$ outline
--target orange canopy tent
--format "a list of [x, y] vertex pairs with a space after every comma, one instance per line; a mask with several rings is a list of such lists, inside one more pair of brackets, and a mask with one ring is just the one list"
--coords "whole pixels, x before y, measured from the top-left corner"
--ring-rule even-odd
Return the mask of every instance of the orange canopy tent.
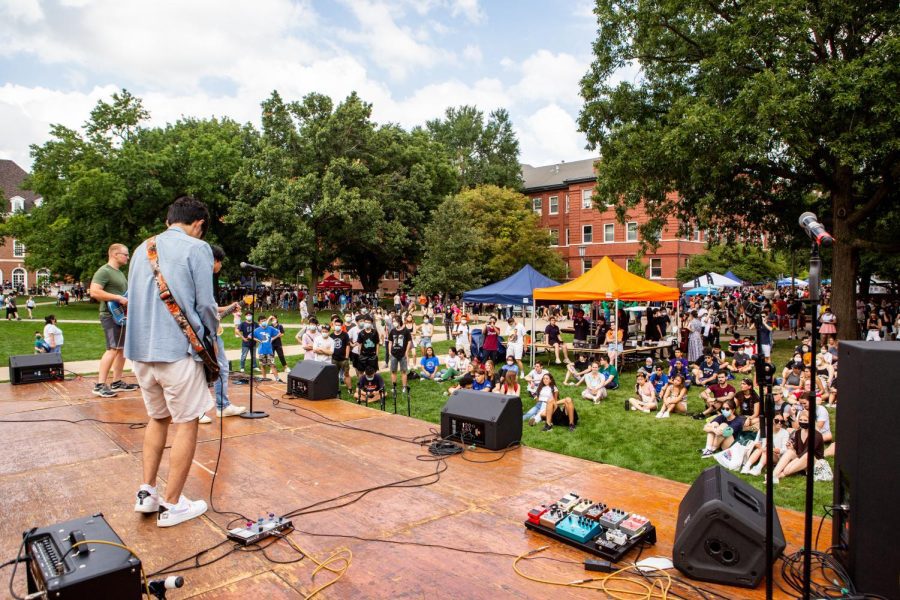
[[[680, 290], [656, 283], [631, 273], [615, 264], [609, 257], [603, 257], [598, 264], [578, 278], [557, 286], [534, 289], [533, 294], [533, 304], [563, 303], [570, 302], [589, 302], [609, 300], [615, 300], [617, 314], [619, 301], [678, 301]], [[618, 339], [618, 319], [615, 319], [615, 334], [614, 339]], [[532, 345], [532, 364], [534, 360], [535, 349]], [[615, 361], [618, 363], [618, 353]]]
[[633, 301], [677, 301], [679, 297], [678, 289], [659, 284], [629, 272], [615, 264], [609, 257], [604, 257], [598, 264], [578, 278], [557, 286], [534, 289], [533, 296], [535, 302], [586, 302], [610, 300]]

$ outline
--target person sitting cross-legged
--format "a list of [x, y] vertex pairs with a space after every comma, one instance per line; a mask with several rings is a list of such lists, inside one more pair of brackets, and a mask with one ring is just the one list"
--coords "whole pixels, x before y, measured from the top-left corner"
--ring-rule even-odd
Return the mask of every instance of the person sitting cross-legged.
[[373, 365], [368, 365], [365, 369], [363, 376], [359, 377], [357, 383], [356, 397], [357, 403], [362, 403], [383, 402], [385, 391], [385, 382], [381, 375], [378, 373]]
[[736, 405], [733, 399], [729, 399], [721, 403], [720, 414], [704, 426], [704, 430], [707, 434], [706, 446], [701, 451], [701, 458], [710, 458], [719, 450], [726, 450], [734, 444], [736, 437], [743, 431], [744, 418], [735, 414]]
[[527, 391], [532, 398], [536, 396], [537, 389], [543, 376], [546, 373], [543, 369], [542, 363], [540, 361], [536, 361], [532, 370], [527, 374], [525, 378], [527, 385]]
[[421, 367], [420, 377], [425, 380], [435, 381], [439, 373], [440, 362], [437, 356], [436, 357], [432, 346], [426, 346], [424, 350], [424, 355], [420, 361]]
[[[720, 366], [712, 354], [706, 354], [700, 362], [693, 368], [693, 382], [695, 385], [708, 386], [714, 383], [720, 370]], [[727, 371], [726, 378], [727, 380]]]
[[663, 373], [663, 367], [660, 363], [654, 366], [654, 371], [645, 379], [653, 386], [657, 399], [661, 397], [663, 392], [669, 384], [669, 376]]
[[723, 370], [716, 375], [717, 380], [700, 394], [700, 398], [706, 405], [706, 409], [702, 412], [695, 414], [694, 418], [699, 420], [704, 419], [711, 415], [719, 412], [725, 402], [734, 399], [736, 391], [732, 385], [727, 382], [727, 372]]
[[582, 398], [589, 400], [596, 404], [607, 397], [607, 389], [604, 385], [606, 378], [600, 371], [600, 367], [599, 363], [595, 361], [591, 365], [589, 372], [583, 378], [586, 388], [582, 393]]
[[610, 359], [604, 355], [599, 356], [600, 372], [604, 377], [604, 381], [603, 386], [608, 390], [616, 390], [619, 386], [619, 374], [617, 369], [614, 365], [610, 363]]
[[629, 398], [625, 403], [626, 410], [637, 410], [642, 412], [649, 413], [657, 407], [657, 395], [654, 387], [643, 372], [639, 372], [636, 376], [636, 397]]

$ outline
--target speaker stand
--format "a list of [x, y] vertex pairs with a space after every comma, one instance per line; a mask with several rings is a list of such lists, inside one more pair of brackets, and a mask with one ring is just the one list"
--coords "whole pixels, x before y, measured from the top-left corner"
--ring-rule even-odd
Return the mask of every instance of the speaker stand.
[[[256, 363], [256, 340], [251, 332], [250, 360], [249, 395], [249, 411], [242, 413], [239, 417], [247, 419], [256, 419], [265, 418], [269, 416], [265, 411], [254, 411], [253, 405], [255, 381], [254, 372], [254, 366]], [[251, 276], [251, 321], [255, 331], [256, 326], [255, 311], [255, 303], [257, 288], [256, 272], [254, 269]]]

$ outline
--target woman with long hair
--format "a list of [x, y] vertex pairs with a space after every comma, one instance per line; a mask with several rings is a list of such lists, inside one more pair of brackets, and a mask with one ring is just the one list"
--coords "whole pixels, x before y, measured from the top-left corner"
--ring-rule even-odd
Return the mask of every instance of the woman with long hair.
[[672, 412], [680, 412], [687, 415], [687, 401], [686, 399], [687, 389], [684, 376], [680, 374], [676, 374], [670, 381], [669, 385], [665, 388], [663, 397], [661, 400], [661, 410], [657, 413], [656, 418], [668, 418]]
[[688, 324], [688, 329], [690, 332], [688, 340], [688, 363], [695, 363], [704, 355], [703, 346], [703, 338], [702, 334], [703, 326], [698, 316], [697, 311], [691, 311], [690, 316], [691, 318]]
[[521, 389], [518, 378], [515, 372], [507, 370], [501, 384], [494, 387], [493, 391], [500, 394], [518, 396], [520, 395]]

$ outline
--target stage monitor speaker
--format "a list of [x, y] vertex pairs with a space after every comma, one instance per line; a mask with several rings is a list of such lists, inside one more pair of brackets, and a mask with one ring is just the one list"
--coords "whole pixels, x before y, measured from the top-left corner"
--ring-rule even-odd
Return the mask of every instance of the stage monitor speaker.
[[897, 433], [900, 429], [900, 416], [895, 405], [900, 384], [900, 342], [841, 342], [839, 346], [838, 407], [836, 417], [836, 434], [837, 440], [834, 475], [834, 504], [845, 509], [835, 509], [832, 524], [833, 555], [843, 564], [860, 594], [877, 594], [889, 598], [900, 598], [900, 514], [897, 509], [900, 504], [900, 450], [896, 447]]
[[64, 374], [63, 361], [59, 353], [43, 353], [41, 354], [17, 355], [9, 357], [9, 373], [11, 383], [15, 385], [57, 380], [64, 380]]
[[304, 360], [297, 363], [289, 374], [287, 388], [288, 394], [308, 400], [321, 400], [337, 398], [339, 394], [338, 381], [338, 367], [329, 363]]
[[[746, 587], [756, 587], [766, 573], [765, 506], [765, 495], [717, 464], [703, 471], [693, 484], [680, 504], [673, 553], [673, 565], [690, 578], [707, 582]], [[783, 532], [776, 512], [773, 526], [774, 540], [774, 558], [780, 556], [786, 546]]]
[[522, 440], [522, 404], [520, 396], [500, 395], [489, 392], [461, 389], [454, 392], [448, 399], [441, 411], [441, 437], [447, 439], [456, 439], [492, 450], [503, 450]]

